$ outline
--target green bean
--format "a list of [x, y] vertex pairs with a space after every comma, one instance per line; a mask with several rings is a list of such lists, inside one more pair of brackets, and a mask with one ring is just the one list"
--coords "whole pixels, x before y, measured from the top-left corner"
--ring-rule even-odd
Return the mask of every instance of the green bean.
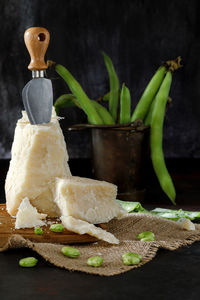
[[80, 106], [86, 114], [88, 118], [89, 123], [99, 125], [104, 123], [94, 107], [91, 103], [91, 101], [88, 97], [83, 90], [81, 86], [68, 70], [63, 66], [59, 64], [56, 64], [50, 61], [48, 61], [48, 65], [52, 65], [54, 66], [56, 71], [65, 81], [68, 85], [70, 90], [77, 100]]
[[54, 104], [55, 109], [57, 116], [59, 113], [60, 108], [68, 107], [72, 107], [76, 106], [75, 101], [74, 103], [75, 98], [73, 94], [64, 94], [62, 95], [56, 99], [55, 103]]
[[155, 240], [155, 236], [153, 232], [143, 232], [141, 233], [136, 235], [137, 238], [142, 241], [153, 241]]
[[38, 227], [34, 229], [34, 233], [38, 235], [42, 235], [43, 233], [43, 232], [42, 228]]
[[180, 219], [181, 218], [186, 218], [193, 221], [193, 220], [198, 221], [196, 220], [200, 221], [200, 211], [187, 211], [180, 209], [176, 210], [172, 209], [158, 208], [156, 208], [152, 210], [151, 213], [158, 216], [159, 217], [168, 219], [176, 221]]
[[102, 97], [103, 101], [109, 101], [110, 96], [110, 92], [107, 93]]
[[147, 114], [144, 121], [144, 125], [150, 125], [151, 124], [152, 114], [155, 103], [155, 98], [154, 98], [151, 104]]
[[[71, 94], [64, 94], [57, 99], [54, 105], [57, 113], [58, 109], [58, 108], [65, 107], [76, 106], [80, 108], [81, 108], [76, 98]], [[112, 117], [105, 107], [104, 109], [102, 105], [95, 101], [91, 100], [91, 103], [94, 107], [98, 113], [101, 118], [103, 122], [103, 124], [107, 124], [107, 125], [111, 124], [115, 124], [115, 123]]]
[[104, 123], [104, 124], [108, 125], [112, 125], [116, 123], [115, 122], [112, 117], [111, 115], [106, 108], [97, 102], [96, 101], [92, 101], [92, 103], [94, 106], [96, 110], [100, 116]]
[[129, 266], [130, 265], [134, 265], [139, 264], [142, 259], [142, 256], [140, 254], [131, 252], [127, 252], [122, 255], [122, 259], [124, 264]]
[[64, 230], [64, 226], [61, 224], [53, 224], [50, 226], [50, 230], [54, 232], [63, 232]]
[[68, 246], [64, 246], [66, 247], [62, 247], [61, 252], [66, 256], [72, 258], [76, 258], [80, 256], [80, 251], [78, 249]]
[[87, 263], [89, 266], [95, 267], [99, 267], [101, 266], [103, 262], [103, 258], [100, 256], [95, 256], [88, 258]]
[[109, 75], [110, 86], [109, 103], [109, 110], [114, 120], [115, 122], [117, 118], [118, 99], [119, 97], [119, 81], [116, 73], [112, 62], [109, 56], [108, 56], [103, 52], [102, 52], [104, 59], [105, 64]]
[[175, 201], [176, 194], [174, 186], [171, 178], [167, 170], [165, 163], [164, 156], [162, 148], [162, 137], [165, 109], [170, 89], [172, 80], [172, 74], [168, 71], [158, 92], [156, 96], [155, 103], [152, 115], [151, 123], [150, 138], [151, 156], [154, 169], [160, 184], [163, 190], [171, 200], [174, 205]]
[[32, 267], [36, 266], [36, 265], [38, 261], [39, 260], [34, 257], [25, 257], [27, 258], [20, 259], [19, 264], [21, 267]]
[[125, 124], [130, 122], [131, 101], [130, 92], [128, 88], [128, 87], [124, 86], [126, 85], [124, 84], [123, 83], [120, 98], [120, 124]]
[[[100, 99], [106, 102], [108, 102], [110, 97], [110, 92], [106, 93], [103, 97], [100, 97]], [[121, 90], [119, 88], [118, 95], [118, 99], [120, 96]]]
[[[144, 125], [150, 125], [151, 123], [152, 115], [155, 103], [155, 98], [154, 98], [149, 109], [144, 121]], [[167, 102], [167, 106], [169, 103], [169, 106], [172, 101], [172, 98], [170, 97], [168, 97]]]
[[151, 103], [155, 96], [163, 80], [164, 76], [166, 72], [166, 68], [163, 66], [156, 71], [156, 72], [148, 84], [139, 101], [133, 113], [131, 118], [131, 122], [135, 121], [136, 119], [140, 119], [144, 120], [145, 117], [147, 113]]

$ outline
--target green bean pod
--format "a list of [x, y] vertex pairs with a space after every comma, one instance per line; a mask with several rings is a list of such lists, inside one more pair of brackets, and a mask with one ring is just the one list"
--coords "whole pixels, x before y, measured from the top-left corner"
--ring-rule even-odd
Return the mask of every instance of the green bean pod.
[[83, 90], [81, 86], [68, 70], [63, 66], [59, 64], [54, 65], [56, 71], [65, 81], [68, 85], [70, 90], [77, 100], [80, 106], [86, 114], [88, 118], [89, 123], [92, 124], [103, 124], [103, 122], [101, 118], [92, 104], [90, 99], [88, 97]]
[[152, 101], [154, 98], [162, 82], [166, 72], [166, 68], [165, 66], [161, 66], [156, 72], [145, 89], [133, 113], [131, 118], [131, 122], [135, 121], [136, 119], [140, 119], [144, 120]]
[[117, 116], [118, 101], [119, 95], [119, 81], [116, 73], [112, 62], [109, 56], [108, 56], [103, 52], [102, 52], [104, 59], [105, 64], [109, 75], [110, 86], [109, 103], [109, 110], [110, 112], [115, 122], [117, 118]]
[[[102, 97], [99, 98], [106, 102], [108, 102], [110, 97], [110, 92], [107, 93]], [[120, 97], [121, 90], [119, 89], [118, 93], [118, 97]]]
[[144, 121], [144, 125], [150, 125], [151, 123], [152, 115], [155, 103], [155, 99], [157, 98], [154, 98], [151, 104], [147, 114]]
[[[155, 103], [155, 98], [154, 98], [149, 109], [144, 121], [144, 125], [149, 125], [151, 124], [151, 120], [154, 107]], [[167, 101], [167, 105], [169, 102], [169, 105], [172, 101], [173, 100], [169, 97], [168, 97]]]
[[55, 103], [54, 104], [55, 109], [57, 116], [59, 113], [60, 108], [68, 107], [72, 107], [76, 106], [75, 102], [73, 101], [76, 99], [73, 94], [64, 94], [62, 95], [56, 99]]
[[175, 201], [176, 194], [174, 186], [171, 178], [166, 167], [164, 157], [162, 146], [162, 136], [165, 111], [172, 80], [172, 75], [170, 71], [168, 71], [158, 92], [155, 99], [155, 103], [152, 115], [151, 123], [150, 138], [151, 156], [154, 169], [160, 184], [163, 190], [171, 200], [174, 205]]
[[131, 101], [130, 92], [128, 88], [128, 87], [124, 86], [126, 85], [124, 84], [123, 83], [120, 98], [120, 124], [125, 124], [130, 122], [131, 106]]
[[110, 92], [106, 93], [102, 98], [102, 100], [106, 102], [109, 101], [110, 96]]
[[115, 122], [112, 117], [111, 115], [106, 108], [97, 102], [96, 101], [92, 101], [92, 103], [98, 113], [103, 121], [105, 125], [114, 125], [115, 123]]

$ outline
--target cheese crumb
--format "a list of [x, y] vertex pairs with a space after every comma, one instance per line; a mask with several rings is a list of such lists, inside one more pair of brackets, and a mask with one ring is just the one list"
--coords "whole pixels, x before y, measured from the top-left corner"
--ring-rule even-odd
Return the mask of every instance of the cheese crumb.
[[185, 218], [180, 218], [177, 222], [180, 226], [182, 228], [186, 230], [192, 231], [195, 230], [195, 226], [194, 223], [192, 223], [189, 219]]
[[18, 209], [18, 211], [16, 215], [15, 229], [25, 228], [29, 228], [46, 225], [44, 221], [41, 220], [44, 219], [45, 219], [47, 215], [45, 214], [38, 213], [37, 209], [31, 205], [28, 198], [27, 197], [23, 199]]

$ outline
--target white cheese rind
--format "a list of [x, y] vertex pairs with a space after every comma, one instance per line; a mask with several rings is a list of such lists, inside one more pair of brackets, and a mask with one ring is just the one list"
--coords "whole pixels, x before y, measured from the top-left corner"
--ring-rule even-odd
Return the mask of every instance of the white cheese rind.
[[61, 218], [60, 218], [64, 227], [69, 230], [82, 235], [83, 234], [88, 234], [95, 237], [99, 239], [107, 242], [113, 244], [119, 244], [119, 240], [112, 234], [103, 229], [87, 222], [74, 218], [71, 216], [61, 216]]
[[10, 215], [15, 216], [18, 208], [23, 198], [28, 197], [33, 205], [41, 212], [47, 213], [48, 215], [53, 217], [59, 215], [59, 211], [53, 199], [53, 195], [51, 189], [51, 183], [55, 177], [62, 177], [71, 176], [68, 164], [68, 156], [65, 141], [58, 121], [54, 112], [50, 123], [37, 125], [31, 125], [28, 120], [26, 113], [23, 111], [23, 117], [17, 122], [11, 154], [12, 160], [11, 158], [9, 169], [6, 180], [5, 187], [7, 210]]
[[122, 216], [124, 213], [121, 208], [119, 204], [115, 201], [117, 192], [117, 187], [113, 184], [102, 181], [99, 181], [91, 179], [77, 177], [73, 177], [66, 178], [57, 178], [55, 182], [54, 193], [54, 200], [60, 210], [62, 216], [72, 216], [77, 219], [83, 220], [95, 224], [104, 223], [109, 221], [115, 217]]
[[47, 215], [38, 213], [37, 209], [31, 205], [28, 198], [24, 198], [21, 203], [18, 209], [16, 216], [15, 228], [18, 229], [23, 228], [27, 228], [38, 227], [46, 225], [45, 222], [42, 221], [42, 219], [45, 219]]

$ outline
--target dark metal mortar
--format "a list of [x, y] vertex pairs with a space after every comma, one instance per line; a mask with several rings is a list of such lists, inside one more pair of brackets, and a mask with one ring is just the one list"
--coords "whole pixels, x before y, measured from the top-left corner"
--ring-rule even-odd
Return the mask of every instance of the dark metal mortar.
[[70, 130], [80, 130], [90, 128], [92, 133], [92, 158], [94, 175], [96, 179], [103, 180], [116, 184], [118, 187], [118, 198], [123, 200], [132, 201], [142, 201], [144, 197], [144, 186], [143, 179], [144, 167], [147, 156], [148, 148], [149, 127], [142, 124], [142, 121], [138, 120], [137, 122], [123, 125], [95, 125], [81, 124], [70, 127]]

